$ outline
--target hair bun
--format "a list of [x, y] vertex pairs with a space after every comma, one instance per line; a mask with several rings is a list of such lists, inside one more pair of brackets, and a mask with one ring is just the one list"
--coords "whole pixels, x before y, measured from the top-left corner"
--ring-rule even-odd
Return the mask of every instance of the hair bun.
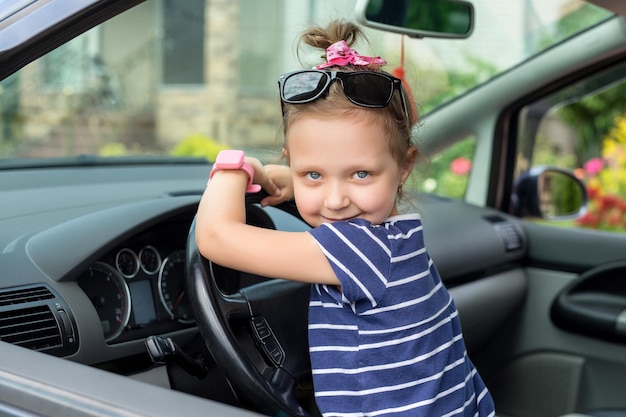
[[322, 58], [326, 61], [326, 49], [337, 42], [343, 40], [351, 47], [361, 37], [365, 37], [361, 29], [356, 24], [343, 20], [333, 20], [325, 27], [313, 27], [303, 32], [299, 39], [301, 43], [320, 49], [323, 53]]

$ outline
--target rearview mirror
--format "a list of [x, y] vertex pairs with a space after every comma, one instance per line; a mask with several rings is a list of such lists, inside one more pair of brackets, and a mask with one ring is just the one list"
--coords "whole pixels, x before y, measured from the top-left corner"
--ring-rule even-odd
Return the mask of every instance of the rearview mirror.
[[357, 0], [356, 11], [357, 20], [365, 26], [403, 34], [417, 38], [431, 37], [442, 38], [466, 38], [473, 32], [474, 10], [472, 4], [466, 1], [456, 0]]

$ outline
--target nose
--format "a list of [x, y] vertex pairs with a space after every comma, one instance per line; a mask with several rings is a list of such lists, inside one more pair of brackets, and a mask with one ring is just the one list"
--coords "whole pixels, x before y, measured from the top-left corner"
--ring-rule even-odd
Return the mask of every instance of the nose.
[[349, 206], [350, 202], [349, 196], [345, 186], [338, 181], [334, 181], [330, 183], [326, 189], [325, 201], [325, 207], [330, 210], [337, 211]]

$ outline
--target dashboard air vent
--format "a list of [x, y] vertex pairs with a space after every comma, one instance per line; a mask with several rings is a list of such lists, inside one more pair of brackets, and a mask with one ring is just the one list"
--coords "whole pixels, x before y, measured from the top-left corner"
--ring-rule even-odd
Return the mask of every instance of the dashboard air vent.
[[50, 348], [56, 348], [62, 346], [62, 340], [58, 325], [53, 313], [47, 305], [41, 305], [43, 306], [13, 310], [0, 313], [0, 337], [3, 341], [34, 350], [44, 350]]
[[45, 287], [41, 286], [39, 287], [33, 287], [25, 289], [21, 289], [5, 291], [0, 293], [0, 307], [14, 304], [18, 304], [50, 299], [54, 298], [54, 295]]
[[493, 216], [485, 216], [485, 220], [493, 224], [495, 230], [502, 240], [504, 248], [507, 252], [520, 250], [524, 248], [524, 244], [523, 235], [513, 222], [507, 220], [500, 216], [495, 215]]
[[29, 286], [0, 289], [0, 341], [58, 356], [68, 356], [78, 351], [78, 338], [75, 321], [66, 303], [51, 289], [44, 285]]

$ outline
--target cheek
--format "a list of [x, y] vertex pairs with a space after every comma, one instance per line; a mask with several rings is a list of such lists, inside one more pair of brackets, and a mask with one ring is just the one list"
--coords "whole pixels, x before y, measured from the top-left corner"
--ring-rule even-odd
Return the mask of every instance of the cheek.
[[319, 204], [317, 194], [314, 189], [300, 185], [296, 182], [294, 185], [294, 198], [297, 204], [300, 213], [304, 216], [307, 214], [315, 213], [318, 209]]
[[366, 198], [361, 199], [357, 204], [361, 210], [365, 212], [376, 213], [382, 213], [386, 216], [391, 209], [394, 205], [395, 201], [393, 197], [387, 193], [378, 193], [374, 198], [374, 192]]
[[377, 186], [369, 189], [366, 193], [358, 193], [358, 201], [353, 201], [364, 211], [373, 213], [377, 213], [379, 212], [386, 216], [395, 205], [396, 198], [394, 184], [390, 183], [382, 183]]
[[297, 209], [301, 217], [306, 223], [312, 227], [317, 227], [321, 225], [320, 212], [317, 208], [318, 206], [310, 199], [302, 198], [297, 201]]

